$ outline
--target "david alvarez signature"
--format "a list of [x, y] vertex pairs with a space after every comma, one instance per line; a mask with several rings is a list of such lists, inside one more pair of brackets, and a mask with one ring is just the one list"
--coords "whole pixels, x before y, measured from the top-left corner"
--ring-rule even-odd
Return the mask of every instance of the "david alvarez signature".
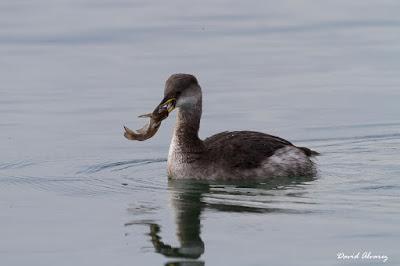
[[374, 254], [370, 251], [358, 251], [360, 252], [356, 252], [349, 254], [345, 254], [347, 253], [341, 252], [337, 253], [337, 259], [340, 260], [376, 260], [380, 261], [384, 263], [388, 261], [389, 257], [387, 255], [381, 254]]

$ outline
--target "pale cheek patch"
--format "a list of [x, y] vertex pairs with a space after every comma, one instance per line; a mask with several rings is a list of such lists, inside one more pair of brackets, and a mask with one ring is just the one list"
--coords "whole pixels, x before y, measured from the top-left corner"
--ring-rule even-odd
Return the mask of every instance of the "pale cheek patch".
[[181, 96], [178, 100], [176, 106], [179, 107], [187, 106], [196, 104], [198, 102], [199, 98], [198, 96]]

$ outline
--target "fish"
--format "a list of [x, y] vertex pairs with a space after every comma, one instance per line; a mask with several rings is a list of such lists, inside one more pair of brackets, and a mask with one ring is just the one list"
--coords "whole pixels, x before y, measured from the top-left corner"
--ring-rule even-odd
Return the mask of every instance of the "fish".
[[153, 137], [157, 132], [161, 125], [161, 123], [164, 119], [168, 117], [169, 113], [167, 109], [165, 109], [160, 111], [160, 112], [155, 110], [153, 113], [149, 113], [137, 116], [140, 118], [149, 118], [149, 120], [142, 128], [135, 130], [137, 131], [132, 130], [125, 126], [124, 127], [125, 130], [124, 134], [125, 138], [131, 140], [144, 141], [149, 139]]

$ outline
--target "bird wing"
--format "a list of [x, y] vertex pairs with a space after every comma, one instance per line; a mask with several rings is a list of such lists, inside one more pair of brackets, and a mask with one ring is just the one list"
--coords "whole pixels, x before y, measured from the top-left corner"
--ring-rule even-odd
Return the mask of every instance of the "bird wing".
[[217, 160], [222, 162], [229, 167], [236, 168], [254, 168], [259, 166], [263, 160], [273, 155], [275, 151], [286, 146], [293, 146], [293, 144], [286, 140], [278, 137], [259, 132], [247, 131], [236, 131], [230, 132], [226, 131], [212, 136], [204, 140], [204, 143], [207, 150], [207, 155], [209, 160]]

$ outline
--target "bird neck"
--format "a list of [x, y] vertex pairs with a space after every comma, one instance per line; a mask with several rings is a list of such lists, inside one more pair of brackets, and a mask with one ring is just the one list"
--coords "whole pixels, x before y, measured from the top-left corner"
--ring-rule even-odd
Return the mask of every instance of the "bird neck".
[[202, 111], [202, 101], [200, 97], [196, 102], [190, 105], [186, 106], [182, 106], [178, 108], [177, 119], [174, 131], [173, 139], [175, 148], [182, 152], [198, 152], [203, 150], [203, 142], [199, 139], [198, 134], [200, 126], [200, 122]]

